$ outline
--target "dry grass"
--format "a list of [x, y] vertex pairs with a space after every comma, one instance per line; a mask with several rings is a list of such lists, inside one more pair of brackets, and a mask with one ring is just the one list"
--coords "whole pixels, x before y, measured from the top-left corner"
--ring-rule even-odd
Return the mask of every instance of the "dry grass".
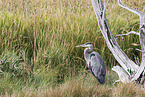
[[[105, 84], [98, 84], [97, 86], [97, 82], [95, 78], [90, 74], [85, 74], [81, 75], [80, 73], [80, 75], [66, 79], [66, 81], [61, 84], [58, 84], [58, 85], [54, 87], [53, 86], [45, 87], [41, 87], [44, 85], [42, 84], [47, 85], [49, 83], [43, 83], [42, 81], [41, 85], [37, 89], [32, 86], [32, 85], [29, 87], [24, 86], [20, 91], [15, 90], [14, 89], [12, 93], [6, 92], [4, 93], [6, 94], [1, 94], [1, 96], [10, 97], [30, 97], [144, 97], [145, 95], [145, 89], [141, 86], [136, 85], [132, 83], [124, 84], [120, 82], [115, 85], [109, 84], [109, 83], [108, 79]], [[108, 77], [108, 72], [107, 75]]]
[[114, 86], [114, 91], [113, 96], [116, 97], [144, 97], [145, 95], [145, 89], [143, 88], [141, 87], [143, 86], [139, 86], [132, 83], [125, 84], [119, 83], [115, 88]]
[[98, 86], [94, 84], [87, 82], [89, 83], [83, 83], [82, 80], [74, 80], [74, 79], [71, 81], [69, 81], [53, 89], [54, 88], [50, 88], [44, 91], [44, 96], [47, 97], [88, 97], [92, 96], [90, 97], [94, 96], [103, 97], [101, 96], [105, 97], [109, 97], [107, 96], [111, 95], [112, 89], [108, 87], [110, 86], [106, 85], [98, 85]]
[[66, 83], [58, 87], [57, 86], [54, 90], [52, 87], [46, 90], [41, 94], [45, 97], [144, 97], [145, 95], [144, 91], [145, 91], [144, 89], [131, 83], [126, 84], [120, 83], [115, 86], [111, 87], [105, 84], [106, 85], [98, 85], [98, 86], [91, 83], [89, 84], [85, 84], [77, 80], [73, 80], [72, 82]]
[[105, 84], [106, 85], [98, 85], [98, 86], [91, 83], [86, 83], [88, 84], [83, 83], [80, 81], [76, 80], [72, 80], [72, 81], [67, 82], [54, 88], [52, 87], [47, 88], [40, 91], [39, 90], [34, 92], [31, 90], [27, 90], [24, 92], [23, 90], [23, 93], [15, 93], [15, 91], [11, 94], [10, 94], [6, 92], [5, 95], [1, 95], [1, 96], [10, 97], [18, 97], [16, 96], [23, 97], [143, 97], [145, 96], [144, 89], [131, 83], [126, 84], [120, 83], [115, 86], [111, 86], [111, 87]]
[[[130, 83], [131, 84], [124, 84], [120, 83], [114, 86], [111, 84], [117, 79], [116, 75], [112, 73], [110, 69], [112, 66], [117, 64], [113, 56], [108, 49], [104, 39], [100, 32], [96, 18], [91, 4], [91, 0], [1, 0], [0, 3], [0, 45], [0, 55], [4, 52], [11, 57], [10, 55], [14, 52], [21, 59], [20, 63], [16, 63], [23, 67], [28, 67], [24, 70], [31, 70], [32, 76], [27, 78], [25, 75], [19, 78], [15, 77], [11, 78], [10, 75], [13, 73], [7, 72], [3, 75], [0, 75], [0, 90], [1, 96], [10, 97], [36, 97], [40, 96], [59, 97], [98, 97], [124, 97], [128, 96], [133, 97], [141, 97], [145, 96], [143, 88]], [[135, 15], [118, 6], [117, 0], [110, 0], [107, 11], [106, 12], [109, 24], [113, 35], [120, 33], [126, 33], [132, 30], [137, 31], [139, 26], [139, 18]], [[95, 46], [94, 50], [100, 53], [104, 60], [108, 71], [107, 76], [106, 85], [96, 85], [96, 79], [89, 73], [87, 71], [85, 67], [85, 62], [83, 56], [83, 49], [75, 48], [75, 44], [76, 45], [87, 42], [89, 41], [92, 42]], [[122, 38], [118, 38], [118, 42], [127, 55], [134, 60], [134, 56], [140, 56], [142, 55], [133, 49], [137, 48], [141, 48], [132, 46], [131, 43], [139, 43], [138, 36], [132, 35], [124, 38], [124, 42], [120, 42]], [[129, 6], [135, 8], [138, 6], [138, 9], [142, 11], [145, 3], [143, 0], [122, 0]], [[87, 73], [86, 76], [82, 73]], [[10, 52], [11, 54], [7, 53]]]

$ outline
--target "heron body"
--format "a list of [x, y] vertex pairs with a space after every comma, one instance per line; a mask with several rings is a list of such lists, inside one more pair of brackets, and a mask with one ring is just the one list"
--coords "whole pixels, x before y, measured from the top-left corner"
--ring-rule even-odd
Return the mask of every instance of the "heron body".
[[89, 42], [85, 43], [86, 44], [75, 46], [78, 47], [86, 47], [84, 51], [84, 57], [87, 63], [88, 67], [92, 73], [102, 85], [103, 84], [105, 83], [106, 75], [106, 70], [104, 62], [102, 58], [97, 52], [93, 51], [93, 45], [90, 43]]

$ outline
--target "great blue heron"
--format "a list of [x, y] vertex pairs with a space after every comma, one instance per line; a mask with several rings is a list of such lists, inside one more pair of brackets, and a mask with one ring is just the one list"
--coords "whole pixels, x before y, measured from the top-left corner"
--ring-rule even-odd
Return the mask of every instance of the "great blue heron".
[[106, 75], [106, 70], [104, 62], [102, 58], [97, 52], [93, 51], [93, 45], [91, 43], [87, 42], [87, 43], [80, 45], [74, 47], [88, 47], [86, 48], [85, 48], [84, 53], [84, 57], [87, 63], [88, 67], [92, 73], [102, 85], [103, 84], [105, 83]]

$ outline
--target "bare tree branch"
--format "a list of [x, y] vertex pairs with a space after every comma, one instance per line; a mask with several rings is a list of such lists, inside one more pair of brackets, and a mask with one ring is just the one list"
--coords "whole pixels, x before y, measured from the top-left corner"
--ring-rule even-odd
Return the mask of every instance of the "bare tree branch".
[[[139, 28], [141, 29], [139, 31], [140, 35], [139, 36], [141, 47], [142, 50], [138, 50], [142, 52], [142, 57], [141, 64], [138, 69], [135, 75], [132, 79], [131, 81], [137, 80], [143, 71], [144, 73], [145, 71], [145, 25], [141, 25], [143, 26]], [[145, 24], [145, 14], [139, 18], [144, 18], [142, 21], [139, 22], [143, 22], [141, 23]], [[142, 80], [144, 80], [143, 78]], [[140, 20], [141, 20], [142, 19], [140, 19]]]
[[112, 70], [116, 72], [119, 76], [119, 80], [115, 81], [115, 83], [114, 84], [120, 80], [121, 81], [124, 83], [126, 83], [130, 82], [129, 78], [130, 79], [125, 70], [119, 66], [113, 66]]
[[[132, 70], [130, 71], [135, 72], [137, 70], [138, 66], [131, 60], [127, 57], [127, 56], [122, 50], [116, 41], [116, 40], [112, 34], [110, 28], [109, 28], [105, 13], [103, 5], [102, 0], [92, 0], [92, 4], [97, 18], [100, 29], [106, 41], [108, 47], [116, 59], [124, 69], [125, 69], [129, 76], [130, 76], [130, 75], [129, 71]], [[105, 7], [106, 9], [106, 6]]]
[[116, 35], [116, 37], [120, 36], [124, 36], [128, 35], [133, 34], [139, 35], [140, 34], [134, 31], [131, 31], [126, 34], [120, 34]]
[[138, 55], [137, 57], [134, 57], [136, 64], [140, 65], [139, 59]]
[[145, 71], [144, 68], [145, 70], [145, 29], [144, 31], [145, 27], [145, 15], [144, 11], [142, 12], [139, 11], [131, 8], [122, 4], [121, 1], [122, 0], [118, 0], [119, 5], [124, 8], [138, 15], [139, 15], [140, 19], [140, 28], [141, 28], [139, 32], [139, 37], [142, 50], [141, 49], [142, 53], [142, 59], [141, 64], [134, 76], [131, 80], [132, 81], [133, 81], [137, 80], [142, 72]]
[[142, 52], [145, 52], [145, 51], [143, 51], [141, 50], [136, 48], [135, 50]]
[[118, 82], [121, 80], [116, 80], [113, 84], [113, 85]]
[[139, 66], [136, 64], [131, 60], [128, 57], [122, 50], [116, 41], [116, 40], [112, 34], [110, 28], [109, 28], [105, 13], [106, 8], [109, 1], [109, 0], [108, 1], [104, 9], [103, 5], [102, 0], [92, 0], [92, 4], [97, 18], [100, 29], [106, 41], [106, 43], [108, 47], [117, 61], [118, 61], [121, 66], [122, 67], [113, 67], [112, 70], [114, 70], [120, 76], [126, 75], [125, 76], [127, 77], [120, 77], [120, 79], [123, 83], [124, 81], [124, 79], [134, 81], [138, 79], [141, 74], [144, 70], [145, 66], [145, 13], [143, 12], [137, 11], [139, 10], [134, 9], [122, 4], [121, 0], [118, 0], [119, 5], [124, 8], [140, 16], [140, 26], [139, 33], [132, 31], [126, 34], [118, 35], [116, 36], [123, 36], [133, 34], [139, 35], [141, 47], [143, 49], [138, 51], [142, 51], [142, 60], [140, 66]]
[[129, 7], [123, 4], [122, 4], [121, 0], [118, 0], [119, 6], [121, 6], [121, 7], [126, 9], [132, 12], [133, 13], [137, 14], [137, 15], [141, 16], [142, 13], [139, 11]]

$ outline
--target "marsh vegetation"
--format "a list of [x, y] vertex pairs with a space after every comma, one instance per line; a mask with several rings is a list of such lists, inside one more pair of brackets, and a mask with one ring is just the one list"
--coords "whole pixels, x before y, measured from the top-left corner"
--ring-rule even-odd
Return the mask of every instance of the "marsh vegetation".
[[[118, 79], [117, 74], [111, 70], [112, 66], [119, 65], [108, 48], [98, 26], [97, 20], [91, 4], [91, 0], [1, 0], [0, 3], [0, 90], [1, 96], [5, 96], [7, 97], [11, 96], [28, 97], [42, 96], [51, 97], [90, 97], [94, 96], [103, 97], [123, 97], [127, 96], [132, 97], [141, 97], [145, 96], [144, 89], [142, 86], [139, 86], [132, 83], [126, 84], [119, 83], [112, 85], [114, 81]], [[124, 9], [120, 8], [116, 0], [110, 0], [106, 13], [110, 27], [112, 31], [114, 36], [122, 33], [126, 33], [132, 30], [138, 31], [139, 25], [139, 20], [138, 16]], [[91, 73], [87, 68], [85, 61], [83, 57], [83, 48], [75, 48], [76, 45], [81, 44], [86, 42], [91, 42], [94, 46], [94, 50], [98, 52], [103, 58], [107, 68], [106, 83], [103, 85], [99, 84], [98, 86], [95, 78], [91, 74]], [[134, 48], [140, 48], [140, 45], [133, 46], [134, 43], [139, 44], [138, 36], [132, 35], [126, 37], [122, 43], [122, 39], [118, 37], [117, 40], [122, 49], [127, 53], [128, 57], [134, 60], [134, 57], [137, 56], [141, 57], [141, 54]], [[138, 10], [143, 10], [145, 3], [140, 0], [125, 0], [127, 5], [135, 8], [138, 6]]]

